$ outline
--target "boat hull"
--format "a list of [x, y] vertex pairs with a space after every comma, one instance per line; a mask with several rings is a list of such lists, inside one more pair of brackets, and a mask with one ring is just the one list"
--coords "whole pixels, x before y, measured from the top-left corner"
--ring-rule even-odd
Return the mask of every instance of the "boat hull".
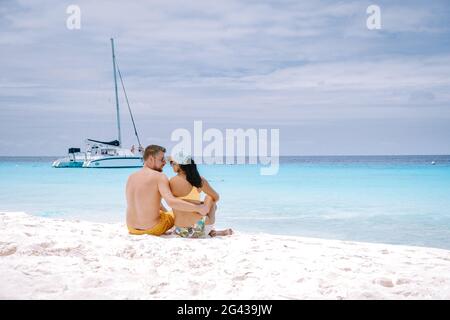
[[81, 168], [83, 165], [84, 161], [71, 161], [57, 160], [53, 162], [52, 167], [57, 168]]
[[143, 166], [143, 157], [116, 157], [112, 156], [114, 157], [103, 158], [84, 161], [82, 165], [83, 168], [138, 168]]

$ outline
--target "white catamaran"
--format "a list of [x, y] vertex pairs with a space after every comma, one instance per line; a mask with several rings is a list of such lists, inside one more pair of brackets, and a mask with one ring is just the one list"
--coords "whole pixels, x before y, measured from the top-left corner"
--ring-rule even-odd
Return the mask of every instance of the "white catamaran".
[[[134, 168], [143, 166], [143, 160], [141, 152], [142, 148], [136, 128], [134, 120], [128, 100], [120, 70], [116, 62], [114, 48], [114, 40], [111, 38], [114, 78], [117, 119], [118, 139], [110, 142], [106, 142], [90, 139], [86, 139], [86, 152], [81, 152], [80, 148], [69, 148], [68, 152], [68, 156], [57, 160], [53, 162], [52, 166], [56, 168], [72, 168], [76, 167], [91, 168]], [[120, 120], [116, 68], [119, 75], [133, 125], [139, 148], [137, 150], [122, 148], [121, 143], [121, 137]]]

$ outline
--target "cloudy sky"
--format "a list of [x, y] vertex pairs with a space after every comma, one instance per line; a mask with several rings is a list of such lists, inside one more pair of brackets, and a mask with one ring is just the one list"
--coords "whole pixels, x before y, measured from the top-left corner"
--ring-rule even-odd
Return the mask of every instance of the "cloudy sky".
[[[170, 133], [177, 128], [193, 129], [193, 120], [202, 120], [205, 128], [279, 128], [281, 154], [293, 155], [450, 154], [450, 4], [446, 1], [278, 1], [228, 0], [212, 1], [132, 0], [128, 1], [84, 0], [0, 0], [0, 155], [64, 155], [70, 146], [82, 146], [85, 138], [112, 140], [116, 138], [115, 110], [110, 38], [115, 37], [117, 56], [143, 145], [154, 143], [170, 147]], [[67, 6], [77, 4], [81, 10], [81, 30], [69, 30], [66, 26]], [[130, 119], [121, 95], [123, 145], [135, 143]], [[368, 30], [366, 7], [376, 3], [381, 9], [381, 30]]]

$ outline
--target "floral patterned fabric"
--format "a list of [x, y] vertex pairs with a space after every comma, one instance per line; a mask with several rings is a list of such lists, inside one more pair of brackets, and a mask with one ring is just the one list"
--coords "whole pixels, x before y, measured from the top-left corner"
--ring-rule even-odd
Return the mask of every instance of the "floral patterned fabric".
[[205, 225], [206, 217], [203, 217], [192, 226], [190, 227], [176, 227], [175, 229], [175, 233], [181, 237], [188, 238], [197, 238], [204, 237], [205, 235]]

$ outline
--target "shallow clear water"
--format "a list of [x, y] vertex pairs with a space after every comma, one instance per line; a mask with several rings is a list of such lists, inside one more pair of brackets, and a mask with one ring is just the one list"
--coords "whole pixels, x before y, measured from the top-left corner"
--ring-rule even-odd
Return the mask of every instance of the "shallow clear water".
[[[279, 173], [274, 176], [261, 176], [257, 165], [230, 165], [198, 166], [201, 172], [221, 195], [219, 206], [217, 227], [231, 227], [240, 231], [318, 237], [323, 238], [427, 246], [450, 249], [450, 156], [358, 157], [282, 157]], [[41, 216], [79, 219], [106, 222], [123, 222], [125, 217], [125, 202], [124, 189], [127, 176], [136, 169], [55, 169], [51, 167], [52, 158], [26, 158], [0, 157], [0, 211], [22, 211]], [[174, 175], [167, 165], [164, 170], [168, 176]]]

